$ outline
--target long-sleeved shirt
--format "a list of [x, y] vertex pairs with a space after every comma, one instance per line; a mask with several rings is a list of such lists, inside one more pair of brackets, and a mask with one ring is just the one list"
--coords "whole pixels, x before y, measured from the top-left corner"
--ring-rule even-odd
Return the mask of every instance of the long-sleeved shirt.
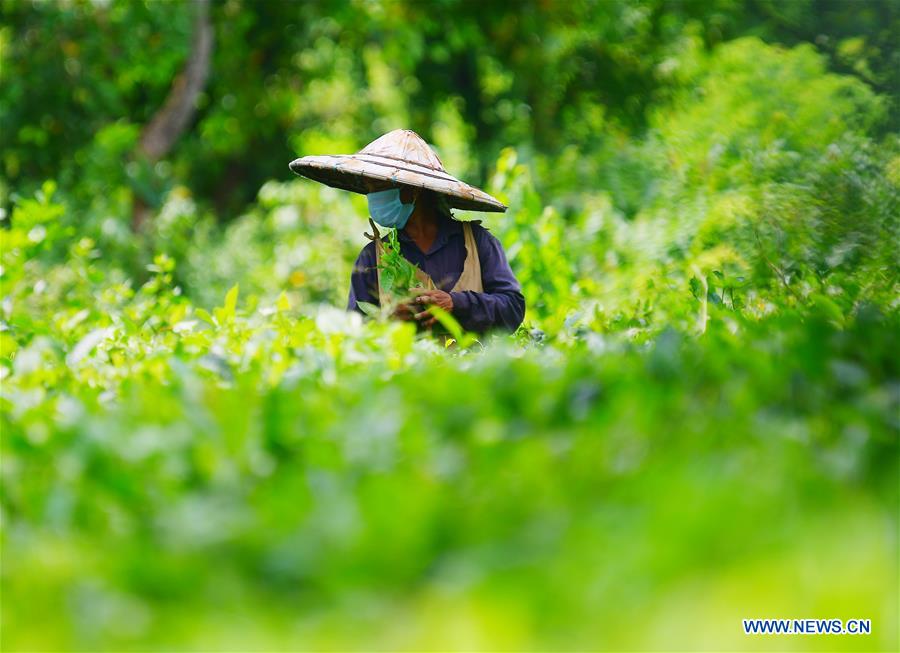
[[[461, 222], [441, 217], [438, 224], [438, 233], [428, 252], [422, 252], [414, 241], [403, 231], [397, 232], [402, 255], [430, 276], [437, 288], [450, 293], [453, 301], [453, 315], [463, 328], [469, 331], [482, 333], [494, 328], [514, 330], [520, 325], [524, 317], [525, 303], [521, 288], [508, 263], [502, 246], [496, 237], [478, 223], [471, 223], [480, 261], [484, 292], [467, 291], [450, 292], [462, 273], [466, 255], [465, 239]], [[364, 247], [357, 259], [351, 277], [348, 310], [359, 310], [357, 302], [362, 301], [379, 305], [378, 293], [375, 246], [373, 241]]]

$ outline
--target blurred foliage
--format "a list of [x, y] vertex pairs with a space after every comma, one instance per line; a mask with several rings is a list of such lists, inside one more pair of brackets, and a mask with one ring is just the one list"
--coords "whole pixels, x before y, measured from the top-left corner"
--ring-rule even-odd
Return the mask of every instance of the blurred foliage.
[[548, 2], [525, 0], [512, 12], [506, 3], [452, 0], [378, 2], [331, 0], [304, 3], [228, 0], [214, 4], [215, 47], [212, 79], [200, 100], [196, 124], [172, 158], [150, 170], [120, 165], [136, 132], [160, 106], [189, 49], [191, 3], [6, 0], [0, 7], [3, 87], [0, 91], [4, 193], [30, 194], [51, 175], [86, 203], [99, 202], [96, 180], [139, 194], [157, 206], [173, 183], [183, 183], [221, 209], [240, 210], [266, 180], [285, 176], [285, 163], [299, 153], [350, 152], [397, 126], [412, 128], [457, 156], [450, 158], [475, 183], [483, 182], [501, 149], [511, 143], [553, 156], [575, 143], [589, 153], [624, 130], [626, 135], [641, 131], [656, 103], [682, 86], [686, 50], [698, 44], [705, 49], [743, 34], [789, 45], [810, 41], [823, 50], [834, 70], [855, 76], [884, 95], [892, 108], [879, 130], [899, 129], [900, 56], [895, 45], [900, 23], [900, 4], [892, 0], [864, 3], [817, 0], [736, 2], [732, 0], [680, 3], [663, 0]]
[[[900, 428], [900, 157], [896, 2], [521, 2], [514, 13], [501, 2], [214, 2], [215, 48], [211, 76], [191, 126], [169, 155], [151, 167], [135, 155], [136, 144], [187, 58], [192, 22], [188, 3], [6, 0], [0, 5], [0, 420], [2, 447], [0, 648], [4, 650], [291, 649], [898, 649], [898, 432]], [[405, 325], [344, 313], [350, 266], [365, 241], [364, 198], [291, 177], [286, 164], [298, 154], [347, 152], [396, 127], [412, 127], [432, 141], [450, 172], [483, 186], [511, 207], [506, 214], [479, 216], [503, 243], [527, 300], [526, 324], [517, 332], [450, 349]], [[872, 618], [872, 637], [746, 639], [739, 620], [751, 617]], [[137, 235], [130, 226], [136, 200], [151, 206], [153, 217]]]

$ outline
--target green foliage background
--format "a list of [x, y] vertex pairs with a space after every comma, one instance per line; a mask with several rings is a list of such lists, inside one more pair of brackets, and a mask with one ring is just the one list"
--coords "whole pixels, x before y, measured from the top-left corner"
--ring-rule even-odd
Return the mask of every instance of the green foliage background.
[[[0, 166], [2, 450], [0, 647], [4, 650], [599, 649], [897, 650], [898, 644], [898, 524], [900, 149], [898, 110], [900, 8], [897, 2], [531, 2], [408, 1], [216, 2], [211, 11], [216, 40], [210, 78], [189, 128], [166, 158], [152, 165], [134, 153], [142, 128], [160, 107], [190, 51], [190, 3], [5, 0], [0, 6]], [[446, 350], [404, 324], [364, 320], [344, 311], [351, 262], [365, 242], [365, 199], [291, 177], [286, 164], [298, 155], [355, 151], [385, 131], [412, 127], [433, 143], [449, 170], [507, 202], [507, 214], [479, 216], [502, 241], [527, 298], [526, 324], [517, 332]], [[871, 637], [744, 637], [741, 618], [872, 618]], [[135, 201], [151, 206], [152, 220], [137, 234], [130, 226]]]

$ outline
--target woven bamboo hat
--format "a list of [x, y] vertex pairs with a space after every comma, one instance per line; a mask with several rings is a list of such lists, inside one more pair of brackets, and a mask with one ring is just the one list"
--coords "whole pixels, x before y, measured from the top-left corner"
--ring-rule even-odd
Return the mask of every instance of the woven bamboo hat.
[[369, 193], [365, 179], [388, 182], [427, 189], [445, 195], [451, 208], [490, 212], [504, 212], [507, 207], [489, 194], [448, 174], [436, 154], [419, 135], [410, 130], [394, 130], [380, 137], [355, 154], [349, 155], [308, 156], [297, 159], [290, 163], [291, 170], [297, 174], [334, 187], [363, 194]]

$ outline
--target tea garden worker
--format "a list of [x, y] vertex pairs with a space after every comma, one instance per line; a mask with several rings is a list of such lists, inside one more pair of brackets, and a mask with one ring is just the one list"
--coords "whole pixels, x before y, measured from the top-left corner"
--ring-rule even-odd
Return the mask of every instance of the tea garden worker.
[[401, 304], [394, 314], [401, 319], [414, 319], [424, 326], [432, 326], [436, 319], [425, 309], [431, 303], [451, 313], [465, 330], [482, 333], [495, 328], [514, 331], [523, 320], [525, 304], [520, 286], [508, 264], [503, 248], [498, 239], [479, 223], [456, 220], [449, 209], [503, 212], [507, 207], [488, 194], [449, 175], [434, 151], [412, 130], [395, 130], [378, 138], [354, 155], [308, 156], [293, 161], [289, 166], [295, 173], [334, 187], [366, 194], [373, 233], [358, 257], [351, 276], [348, 310], [360, 310], [359, 302], [380, 305], [389, 301], [378, 279], [382, 273], [381, 259], [385, 252], [382, 236], [376, 225], [396, 230], [402, 256], [419, 268], [416, 274], [423, 287], [411, 304]]

